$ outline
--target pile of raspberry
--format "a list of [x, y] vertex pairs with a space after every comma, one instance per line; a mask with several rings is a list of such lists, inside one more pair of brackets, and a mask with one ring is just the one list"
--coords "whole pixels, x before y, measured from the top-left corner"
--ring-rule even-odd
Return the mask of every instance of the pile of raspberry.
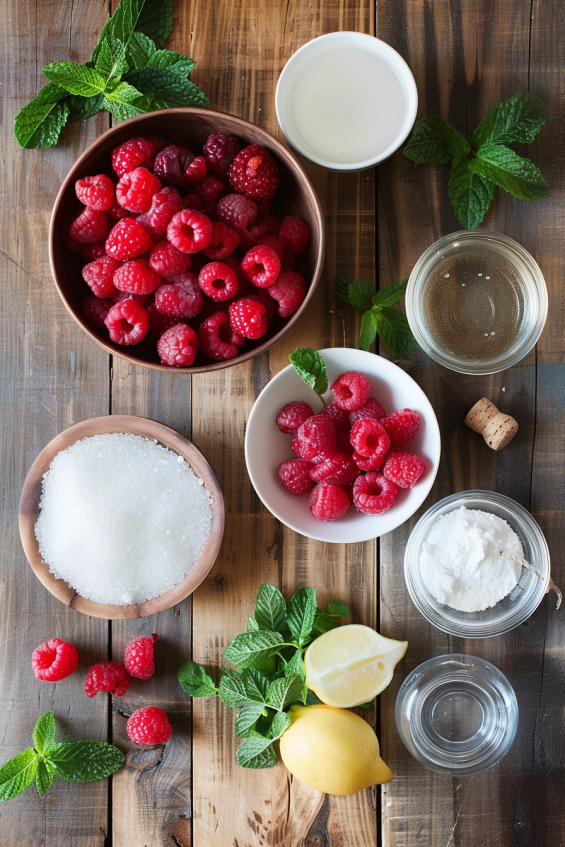
[[306, 292], [306, 280], [297, 270], [297, 258], [305, 249], [311, 236], [308, 224], [293, 216], [278, 219], [270, 208], [280, 180], [277, 163], [267, 150], [258, 144], [243, 147], [238, 137], [222, 132], [209, 136], [201, 154], [158, 137], [132, 138], [111, 151], [112, 178], [105, 174], [84, 177], [75, 183], [76, 196], [85, 207], [64, 228], [65, 245], [88, 261], [81, 273], [92, 293], [85, 297], [81, 308], [88, 323], [118, 345], [155, 344], [162, 365], [186, 368], [197, 359], [219, 361], [231, 359], [278, 331], [303, 302]]
[[425, 470], [424, 461], [418, 456], [401, 448], [415, 437], [419, 428], [419, 415], [415, 410], [405, 408], [387, 415], [379, 401], [372, 396], [372, 384], [366, 375], [352, 371], [339, 375], [331, 388], [334, 400], [316, 416], [308, 403], [299, 401], [289, 403], [277, 415], [276, 422], [280, 431], [292, 436], [292, 449], [297, 457], [280, 463], [277, 473], [281, 485], [292, 494], [298, 496], [309, 493], [311, 514], [320, 521], [333, 521], [345, 515], [352, 503], [358, 511], [371, 515], [382, 515], [394, 505], [399, 488], [408, 489], [415, 485]]

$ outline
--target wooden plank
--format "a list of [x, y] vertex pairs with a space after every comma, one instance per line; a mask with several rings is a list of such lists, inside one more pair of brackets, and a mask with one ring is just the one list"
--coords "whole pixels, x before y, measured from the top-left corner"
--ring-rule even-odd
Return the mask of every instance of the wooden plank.
[[[51, 207], [64, 176], [76, 157], [103, 129], [107, 121], [104, 117], [69, 127], [59, 148], [42, 151], [21, 150], [10, 133], [16, 112], [47, 82], [41, 75], [41, 67], [52, 60], [83, 58], [90, 50], [103, 23], [104, 9], [83, 4], [77, 7], [46, 0], [40, 4], [4, 2], [0, 50], [3, 57], [1, 79], [4, 102], [4, 124], [8, 138], [3, 147], [3, 178], [1, 187], [0, 262], [2, 275], [3, 363], [0, 379], [2, 430], [5, 435], [0, 446], [2, 477], [4, 484], [1, 531], [3, 572], [0, 610], [2, 654], [0, 660], [0, 707], [2, 714], [2, 761], [30, 745], [33, 726], [39, 715], [51, 708], [56, 718], [59, 739], [107, 738], [107, 701], [103, 696], [88, 701], [82, 687], [87, 666], [107, 657], [107, 622], [82, 616], [55, 600], [36, 580], [21, 550], [16, 519], [19, 495], [26, 471], [41, 448], [64, 427], [90, 416], [107, 413], [108, 363], [106, 355], [89, 341], [66, 312], [56, 292], [49, 269], [47, 235]], [[107, 781], [72, 786], [59, 779], [42, 800], [34, 787], [0, 807], [1, 843], [5, 845], [102, 847], [107, 829]], [[31, 669], [31, 653], [35, 647], [54, 636], [74, 642], [82, 659], [77, 673], [57, 686], [36, 680]]]

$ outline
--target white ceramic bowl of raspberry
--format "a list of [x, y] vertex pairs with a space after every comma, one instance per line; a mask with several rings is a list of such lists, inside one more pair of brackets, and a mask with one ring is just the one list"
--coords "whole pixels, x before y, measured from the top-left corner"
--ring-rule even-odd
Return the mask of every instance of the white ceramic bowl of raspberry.
[[[316, 415], [321, 409], [321, 403], [313, 392], [301, 379], [290, 364], [270, 381], [256, 400], [248, 421], [245, 439], [245, 455], [248, 472], [257, 495], [272, 514], [288, 527], [305, 536], [318, 540], [335, 543], [355, 543], [377, 538], [397, 528], [411, 517], [423, 504], [431, 489], [438, 470], [441, 451], [440, 433], [436, 415], [425, 393], [407, 373], [390, 361], [372, 353], [350, 348], [333, 348], [320, 351], [326, 363], [329, 386], [344, 372], [357, 371], [368, 376], [372, 383], [373, 393], [389, 415], [397, 409], [412, 408], [420, 415], [420, 427], [414, 439], [400, 448], [418, 455], [425, 461], [425, 471], [416, 484], [410, 489], [399, 489], [394, 505], [382, 515], [374, 516], [358, 512], [353, 505], [343, 517], [331, 522], [319, 521], [309, 512], [309, 493], [297, 497], [284, 489], [277, 478], [277, 469], [281, 462], [295, 457], [291, 447], [292, 437], [280, 432], [275, 422], [277, 414], [286, 404], [296, 400], [308, 402]], [[332, 398], [329, 389], [324, 398], [329, 403]]]

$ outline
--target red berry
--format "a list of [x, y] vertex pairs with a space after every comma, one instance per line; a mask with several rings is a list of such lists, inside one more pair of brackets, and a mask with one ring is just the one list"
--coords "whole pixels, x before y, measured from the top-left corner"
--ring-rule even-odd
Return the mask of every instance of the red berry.
[[160, 179], [163, 184], [176, 184], [183, 185], [187, 184], [185, 175], [190, 165], [195, 157], [193, 153], [187, 149], [174, 145], [169, 145], [156, 155], [154, 161], [154, 173]]
[[235, 136], [229, 133], [220, 132], [209, 136], [204, 147], [204, 152], [209, 171], [218, 176], [223, 176], [227, 175], [230, 165], [240, 149], [240, 142]]
[[108, 219], [105, 211], [98, 211], [86, 207], [73, 221], [69, 229], [69, 235], [71, 239], [82, 244], [92, 244], [97, 243], [106, 237], [108, 230]]
[[291, 459], [280, 464], [277, 471], [277, 476], [282, 486], [293, 495], [298, 496], [305, 494], [312, 488], [313, 482], [309, 474], [310, 470], [313, 466], [311, 462], [300, 459]]
[[350, 437], [351, 443], [354, 448], [355, 452], [364, 457], [368, 457], [380, 467], [390, 447], [390, 440], [388, 435], [379, 422], [373, 419], [362, 419], [353, 426]]
[[129, 345], [136, 344], [144, 338], [149, 328], [147, 314], [143, 306], [129, 298], [116, 303], [109, 311], [104, 322], [109, 331], [110, 337], [113, 342], [122, 345]]
[[111, 298], [118, 293], [114, 284], [113, 277], [116, 270], [121, 266], [121, 262], [109, 256], [105, 256], [87, 264], [83, 267], [82, 272], [83, 278], [97, 297], [102, 298]]
[[350, 442], [349, 432], [342, 432], [338, 431], [336, 438], [336, 448], [339, 452], [344, 453], [347, 455], [353, 455], [354, 450]]
[[241, 262], [242, 269], [249, 280], [256, 286], [262, 288], [266, 288], [273, 285], [280, 272], [280, 261], [276, 253], [273, 249], [266, 246], [258, 246], [249, 250]]
[[42, 681], [55, 682], [63, 680], [72, 674], [78, 668], [79, 657], [75, 647], [70, 643], [58, 638], [54, 638], [35, 649], [32, 655], [32, 666], [36, 678]]
[[414, 438], [418, 431], [420, 418], [418, 413], [407, 408], [402, 410], [396, 411], [389, 416], [381, 420], [381, 424], [388, 434], [393, 447], [401, 446]]
[[146, 212], [137, 218], [138, 222], [143, 225], [155, 241], [157, 241], [166, 234], [168, 225], [175, 214], [183, 209], [183, 202], [177, 190], [168, 185], [153, 195], [150, 209]]
[[312, 491], [310, 497], [310, 511], [315, 518], [322, 521], [333, 521], [343, 516], [348, 510], [350, 506], [350, 501], [348, 496], [344, 489], [337, 485], [321, 483], [316, 485]]
[[368, 515], [380, 515], [389, 510], [394, 504], [398, 488], [381, 473], [370, 472], [358, 477], [354, 484], [353, 495], [355, 505], [358, 510]]
[[281, 261], [284, 255], [285, 249], [282, 243], [276, 235], [265, 235], [258, 240], [257, 246], [267, 246], [274, 250]]
[[[335, 402], [330, 402], [319, 414], [322, 416], [328, 416], [333, 420], [337, 430], [340, 433], [350, 433], [349, 413], [345, 410], [340, 408]], [[349, 436], [348, 434], [347, 440], [349, 443]]]
[[171, 278], [166, 284], [160, 286], [155, 293], [155, 305], [158, 311], [165, 315], [178, 318], [182, 317], [189, 318], [195, 317], [202, 311], [204, 304], [204, 299], [195, 273], [187, 272]]
[[370, 397], [361, 408], [349, 413], [349, 419], [351, 428], [358, 420], [369, 418], [379, 421], [386, 417], [386, 413], [382, 406], [377, 399], [373, 397]]
[[[238, 285], [238, 293], [241, 295], [246, 295], [250, 290], [257, 291], [252, 287], [250, 282], [247, 278], [242, 270], [240, 262], [232, 255], [222, 260], [224, 264], [228, 265], [236, 274]], [[267, 302], [271, 299], [264, 295], [264, 301]]]
[[162, 364], [168, 365], [174, 367], [186, 367], [192, 365], [196, 357], [198, 345], [198, 337], [194, 329], [184, 324], [180, 323], [163, 332], [157, 344], [157, 350]]
[[298, 429], [306, 420], [314, 415], [313, 411], [310, 405], [303, 401], [295, 401], [285, 405], [278, 414], [276, 418], [276, 424], [281, 432], [287, 434], [294, 434]]
[[280, 317], [287, 318], [297, 310], [304, 300], [306, 291], [306, 285], [304, 279], [300, 274], [290, 271], [280, 273], [274, 284], [268, 286], [268, 293], [274, 300], [278, 302], [278, 313]]
[[114, 185], [111, 179], [104, 174], [100, 174], [95, 176], [88, 176], [78, 180], [75, 184], [75, 189], [78, 199], [86, 206], [94, 210], [103, 211], [109, 210], [113, 205], [115, 201], [114, 190]]
[[158, 311], [154, 303], [147, 305], [146, 310], [150, 329], [155, 338], [158, 340], [165, 331], [178, 324], [184, 322], [182, 319], [163, 314]]
[[122, 291], [117, 291], [117, 295], [112, 298], [114, 303], [120, 302], [127, 299], [131, 299], [140, 305], [145, 306], [149, 302], [151, 298], [151, 294], [139, 294]]
[[230, 168], [229, 177], [231, 184], [236, 191], [254, 198], [272, 198], [275, 193], [279, 180], [279, 171], [276, 163], [268, 151], [258, 144], [254, 144], [245, 148], [235, 157]]
[[180, 251], [168, 241], [162, 240], [153, 246], [150, 253], [149, 262], [150, 267], [158, 274], [162, 277], [169, 278], [185, 272], [189, 270], [191, 265], [191, 259], [187, 254]]
[[353, 459], [359, 469], [365, 471], [371, 471], [378, 470], [382, 467], [383, 459], [378, 454], [367, 457], [363, 456], [355, 451], [353, 453]]
[[190, 209], [185, 209], [174, 215], [167, 228], [167, 238], [179, 251], [187, 253], [196, 253], [207, 248], [212, 240], [212, 223], [206, 215]]
[[359, 470], [357, 466], [350, 455], [346, 455], [336, 451], [331, 458], [322, 460], [312, 467], [310, 474], [311, 478], [317, 482], [325, 482], [342, 486], [348, 485], [353, 482], [359, 474]]
[[217, 201], [225, 191], [224, 183], [219, 179], [212, 175], [206, 175], [198, 184], [195, 190], [197, 195], [201, 200], [203, 204], [203, 208], [208, 209], [212, 208]]
[[229, 309], [230, 322], [235, 331], [246, 338], [253, 339], [257, 339], [263, 336], [267, 331], [267, 309], [262, 303], [248, 297], [244, 297], [234, 303], [230, 304]]
[[154, 633], [149, 637], [139, 637], [131, 641], [126, 648], [124, 655], [124, 666], [127, 672], [133, 677], [146, 680], [152, 676], [155, 670], [155, 666], [153, 658], [154, 648], [154, 643], [159, 639], [159, 635]]
[[383, 468], [383, 473], [385, 477], [396, 485], [401, 488], [412, 488], [421, 476], [425, 469], [425, 463], [420, 457], [410, 453], [401, 451], [393, 451], [387, 458]]
[[365, 375], [354, 371], [350, 371], [343, 374], [334, 382], [331, 388], [333, 394], [334, 400], [339, 407], [348, 411], [353, 411], [361, 408], [372, 394], [372, 385], [369, 379]]
[[232, 254], [239, 244], [239, 237], [237, 233], [222, 222], [214, 222], [212, 225], [212, 238], [209, 247], [202, 251], [206, 257], [213, 260], [222, 260]]
[[253, 223], [257, 216], [257, 205], [253, 200], [240, 194], [229, 194], [218, 200], [216, 211], [219, 219], [227, 225], [234, 228], [238, 232], [245, 229]]
[[310, 238], [310, 229], [307, 223], [296, 217], [286, 216], [282, 222], [279, 231], [278, 236], [281, 241], [293, 254], [297, 255], [304, 251]]
[[132, 216], [132, 213], [125, 209], [116, 202], [107, 210], [107, 213], [111, 218], [118, 219], [128, 218]]
[[276, 308], [273, 300], [264, 293], [257, 292], [259, 293], [248, 295], [247, 299], [253, 302], [257, 302], [264, 306], [266, 311], [265, 315], [265, 319], [268, 325], [271, 324], [276, 314]]
[[336, 447], [336, 430], [334, 422], [328, 416], [322, 416], [316, 415], [307, 419], [299, 428], [297, 434], [297, 439], [300, 445], [301, 453], [301, 457], [310, 460], [318, 457], [325, 458], [329, 458], [334, 454]]
[[131, 219], [124, 219], [115, 224], [110, 233], [106, 241], [105, 248], [108, 255], [119, 260], [123, 260], [132, 259], [139, 256], [150, 249], [153, 243], [149, 234], [137, 220]]
[[191, 209], [199, 211], [202, 209], [202, 202], [197, 194], [192, 193], [185, 195], [182, 199], [182, 207], [187, 209]]
[[132, 138], [113, 150], [111, 156], [112, 162], [112, 166], [116, 174], [120, 177], [140, 166], [145, 164], [146, 160], [152, 158], [152, 147], [145, 139], [139, 138]]
[[165, 712], [161, 709], [157, 707], [147, 707], [136, 710], [128, 719], [126, 726], [127, 734], [132, 741], [137, 744], [143, 746], [158, 744], [165, 744], [171, 736], [172, 730]]
[[150, 155], [153, 159], [158, 153], [166, 147], [166, 142], [163, 138], [156, 136], [144, 136], [143, 141], [150, 147]]
[[90, 262], [101, 258], [106, 256], [105, 247], [104, 242], [101, 242], [97, 244], [88, 244], [83, 246], [82, 254], [85, 259]]
[[84, 298], [82, 305], [83, 313], [88, 323], [95, 328], [102, 329], [105, 325], [105, 319], [109, 311], [115, 303], [110, 299], [100, 299], [96, 296], [92, 294]]
[[123, 696], [129, 688], [130, 676], [123, 667], [115, 662], [105, 661], [96, 664], [90, 667], [87, 673], [84, 683], [85, 694], [89, 697], [93, 697], [100, 691], [114, 694], [116, 696]]
[[296, 258], [294, 254], [285, 247], [283, 255], [281, 259], [281, 271], [296, 271]]
[[154, 291], [158, 288], [162, 281], [158, 274], [152, 269], [147, 261], [138, 258], [126, 262], [117, 269], [114, 275], [114, 285], [121, 291], [136, 294], [148, 294]]
[[161, 190], [161, 184], [158, 178], [145, 168], [139, 167], [121, 177], [116, 187], [116, 200], [124, 208], [135, 213], [144, 213], [150, 211], [153, 196]]
[[223, 312], [217, 312], [202, 322], [198, 330], [199, 346], [202, 353], [210, 358], [220, 361], [231, 359], [238, 355], [240, 346], [244, 343], [244, 337], [235, 332], [231, 326], [227, 315]]
[[211, 262], [203, 267], [199, 274], [198, 281], [201, 288], [214, 302], [220, 302], [231, 299], [238, 294], [238, 288], [237, 277], [234, 271], [228, 266], [220, 262]]

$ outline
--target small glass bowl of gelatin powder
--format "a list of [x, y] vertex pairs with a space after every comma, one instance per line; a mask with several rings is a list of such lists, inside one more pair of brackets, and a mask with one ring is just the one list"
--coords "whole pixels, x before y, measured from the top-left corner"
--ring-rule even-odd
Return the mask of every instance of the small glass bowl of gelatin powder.
[[[460, 637], [475, 638], [494, 636], [511, 630], [529, 618], [544, 597], [550, 581], [550, 558], [546, 540], [537, 522], [521, 505], [509, 498], [494, 492], [473, 490], [452, 495], [435, 504], [420, 519], [412, 531], [406, 547], [404, 565], [406, 584], [412, 600], [423, 616], [440, 630]], [[495, 531], [491, 527], [481, 528], [481, 521], [470, 532], [477, 536], [479, 545], [485, 541], [479, 536], [503, 538], [513, 555], [521, 556], [539, 573], [540, 577], [526, 567], [514, 568], [515, 563], [501, 557], [501, 579], [504, 583], [499, 592], [500, 599], [492, 605], [477, 611], [464, 611], [446, 604], [451, 601], [458, 607], [475, 608], [486, 603], [476, 603], [471, 587], [466, 601], [455, 589], [451, 595], [439, 582], [435, 584], [428, 571], [422, 567], [431, 552], [441, 545], [441, 520], [449, 515], [448, 522], [457, 521], [462, 515], [461, 506], [467, 511], [463, 516], [472, 524], [474, 511], [491, 514], [506, 523], [496, 522]], [[470, 568], [476, 567], [482, 555], [470, 556]], [[496, 600], [494, 591], [489, 593], [491, 602]], [[500, 596], [514, 583], [508, 594]], [[477, 578], [485, 577], [478, 569]], [[440, 595], [445, 602], [440, 602], [436, 597]], [[487, 547], [481, 553], [490, 552]], [[435, 596], [428, 586], [434, 589]]]
[[488, 231], [466, 230], [443, 237], [425, 251], [410, 274], [406, 294], [406, 313], [412, 331], [419, 345], [436, 362], [454, 371], [470, 374], [487, 374], [505, 370], [520, 361], [537, 343], [545, 324], [548, 307], [547, 289], [540, 268], [532, 257], [521, 245], [504, 235]]
[[64, 580], [84, 598], [103, 604], [127, 605], [155, 598], [176, 586], [197, 563], [212, 526], [211, 498], [203, 483], [182, 456], [154, 441], [138, 435], [123, 433], [104, 433], [81, 439], [56, 455], [43, 479], [40, 511], [35, 526], [35, 533], [43, 560], [55, 576]]

